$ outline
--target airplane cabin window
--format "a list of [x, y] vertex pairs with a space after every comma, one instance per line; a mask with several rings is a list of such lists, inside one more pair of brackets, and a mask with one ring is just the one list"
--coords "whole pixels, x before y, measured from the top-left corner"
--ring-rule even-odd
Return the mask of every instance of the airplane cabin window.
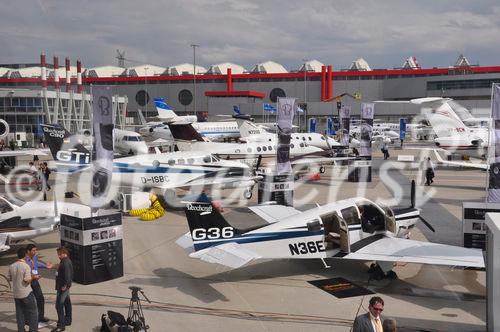
[[4, 201], [0, 201], [0, 212], [1, 214], [13, 211], [12, 207], [6, 202]]
[[268, 146], [269, 151], [271, 151], [272, 150], [272, 146]]
[[312, 140], [313, 139], [309, 136], [308, 138], [310, 142]]
[[267, 151], [267, 147], [265, 146], [263, 146], [262, 149], [263, 151]]
[[363, 211], [361, 216], [361, 220], [362, 228], [364, 232], [372, 233], [376, 231], [380, 231], [385, 230], [385, 221], [384, 214], [375, 206], [369, 203], [364, 204], [359, 205], [360, 212]]
[[353, 206], [341, 210], [341, 213], [343, 218], [348, 225], [356, 225], [361, 223], [361, 221], [359, 217], [358, 210]]
[[173, 159], [169, 159], [168, 161], [168, 165], [172, 166], [173, 165], [175, 164], [175, 160]]
[[257, 147], [257, 152], [261, 152], [261, 148], [259, 147]]
[[185, 160], [184, 159], [181, 159], [177, 160], [177, 163], [181, 165], [184, 165], [185, 164]]
[[247, 152], [251, 153], [252, 152], [252, 148], [249, 147], [247, 150]]
[[192, 158], [188, 158], [187, 160], [188, 164], [193, 164], [194, 163], [194, 159]]
[[289, 146], [293, 149], [294, 148], [294, 144], [293, 143]]

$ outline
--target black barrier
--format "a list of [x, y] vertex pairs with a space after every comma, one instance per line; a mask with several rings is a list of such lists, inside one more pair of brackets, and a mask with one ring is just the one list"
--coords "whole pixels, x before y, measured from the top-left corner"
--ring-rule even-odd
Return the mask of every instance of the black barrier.
[[61, 214], [61, 245], [68, 249], [70, 258], [72, 260], [74, 271], [74, 281], [86, 285], [118, 278], [123, 276], [123, 240], [122, 217], [120, 213], [106, 215], [86, 218], [82, 218]]
[[258, 191], [258, 203], [260, 204], [275, 201], [278, 205], [293, 206], [293, 200], [294, 182], [293, 175], [284, 175], [264, 174], [262, 179], [259, 180]]
[[349, 162], [348, 169], [348, 182], [372, 182], [372, 160], [354, 160]]

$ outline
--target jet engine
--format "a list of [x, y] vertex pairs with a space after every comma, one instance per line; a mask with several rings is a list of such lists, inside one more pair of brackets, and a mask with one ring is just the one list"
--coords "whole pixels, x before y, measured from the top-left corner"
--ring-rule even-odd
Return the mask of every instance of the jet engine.
[[4, 120], [0, 119], [0, 139], [2, 139], [6, 138], [9, 133], [9, 127], [8, 123]]

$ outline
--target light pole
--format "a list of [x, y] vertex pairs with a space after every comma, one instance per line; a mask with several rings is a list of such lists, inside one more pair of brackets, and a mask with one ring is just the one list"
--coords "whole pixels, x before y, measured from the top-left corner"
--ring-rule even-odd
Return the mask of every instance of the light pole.
[[144, 69], [145, 71], [145, 112], [147, 118], [148, 116], [148, 95], [147, 78], [147, 72], [149, 68], [149, 67], [146, 66]]
[[189, 46], [193, 47], [193, 90], [194, 94], [193, 95], [194, 111], [196, 116], [199, 114], [197, 114], [196, 95], [196, 48], [200, 46], [196, 44], [192, 44]]
[[[302, 60], [304, 63], [304, 103], [304, 104], [307, 109], [307, 62], [310, 60], [306, 59], [302, 59]], [[298, 114], [298, 121], [299, 133], [301, 129], [301, 128], [300, 125], [301, 125], [300, 116], [302, 115]], [[307, 110], [304, 110], [304, 114], [305, 112]], [[304, 115], [305, 117], [305, 114]]]

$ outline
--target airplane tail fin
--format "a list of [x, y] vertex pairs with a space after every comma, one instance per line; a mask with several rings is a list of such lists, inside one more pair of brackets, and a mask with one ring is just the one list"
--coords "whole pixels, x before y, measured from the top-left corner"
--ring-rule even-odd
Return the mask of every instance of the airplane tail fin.
[[436, 107], [434, 107], [429, 111], [427, 111], [424, 113], [438, 138], [454, 136], [469, 135], [469, 130], [462, 121], [456, 114], [449, 104], [445, 102]]
[[155, 98], [154, 101], [158, 113], [158, 117], [166, 120], [171, 119], [177, 117], [176, 113], [175, 113], [169, 105], [165, 102], [164, 98]]
[[71, 135], [65, 128], [60, 125], [52, 125], [42, 124], [41, 126], [44, 133], [45, 139], [48, 145], [54, 160], [59, 168], [61, 166], [75, 166], [88, 165], [92, 162], [91, 152], [80, 143], [78, 141], [77, 137]]
[[175, 122], [177, 123], [168, 123], [169, 127], [172, 137], [177, 141], [184, 141], [193, 142], [191, 141], [206, 142], [203, 138], [198, 132], [190, 123]]
[[201, 202], [187, 202], [184, 209], [188, 223], [195, 250], [203, 249], [212, 245], [222, 240], [233, 238], [241, 232], [237, 229], [232, 227], [221, 214], [218, 209], [213, 206], [211, 202], [207, 199], [207, 201]]

